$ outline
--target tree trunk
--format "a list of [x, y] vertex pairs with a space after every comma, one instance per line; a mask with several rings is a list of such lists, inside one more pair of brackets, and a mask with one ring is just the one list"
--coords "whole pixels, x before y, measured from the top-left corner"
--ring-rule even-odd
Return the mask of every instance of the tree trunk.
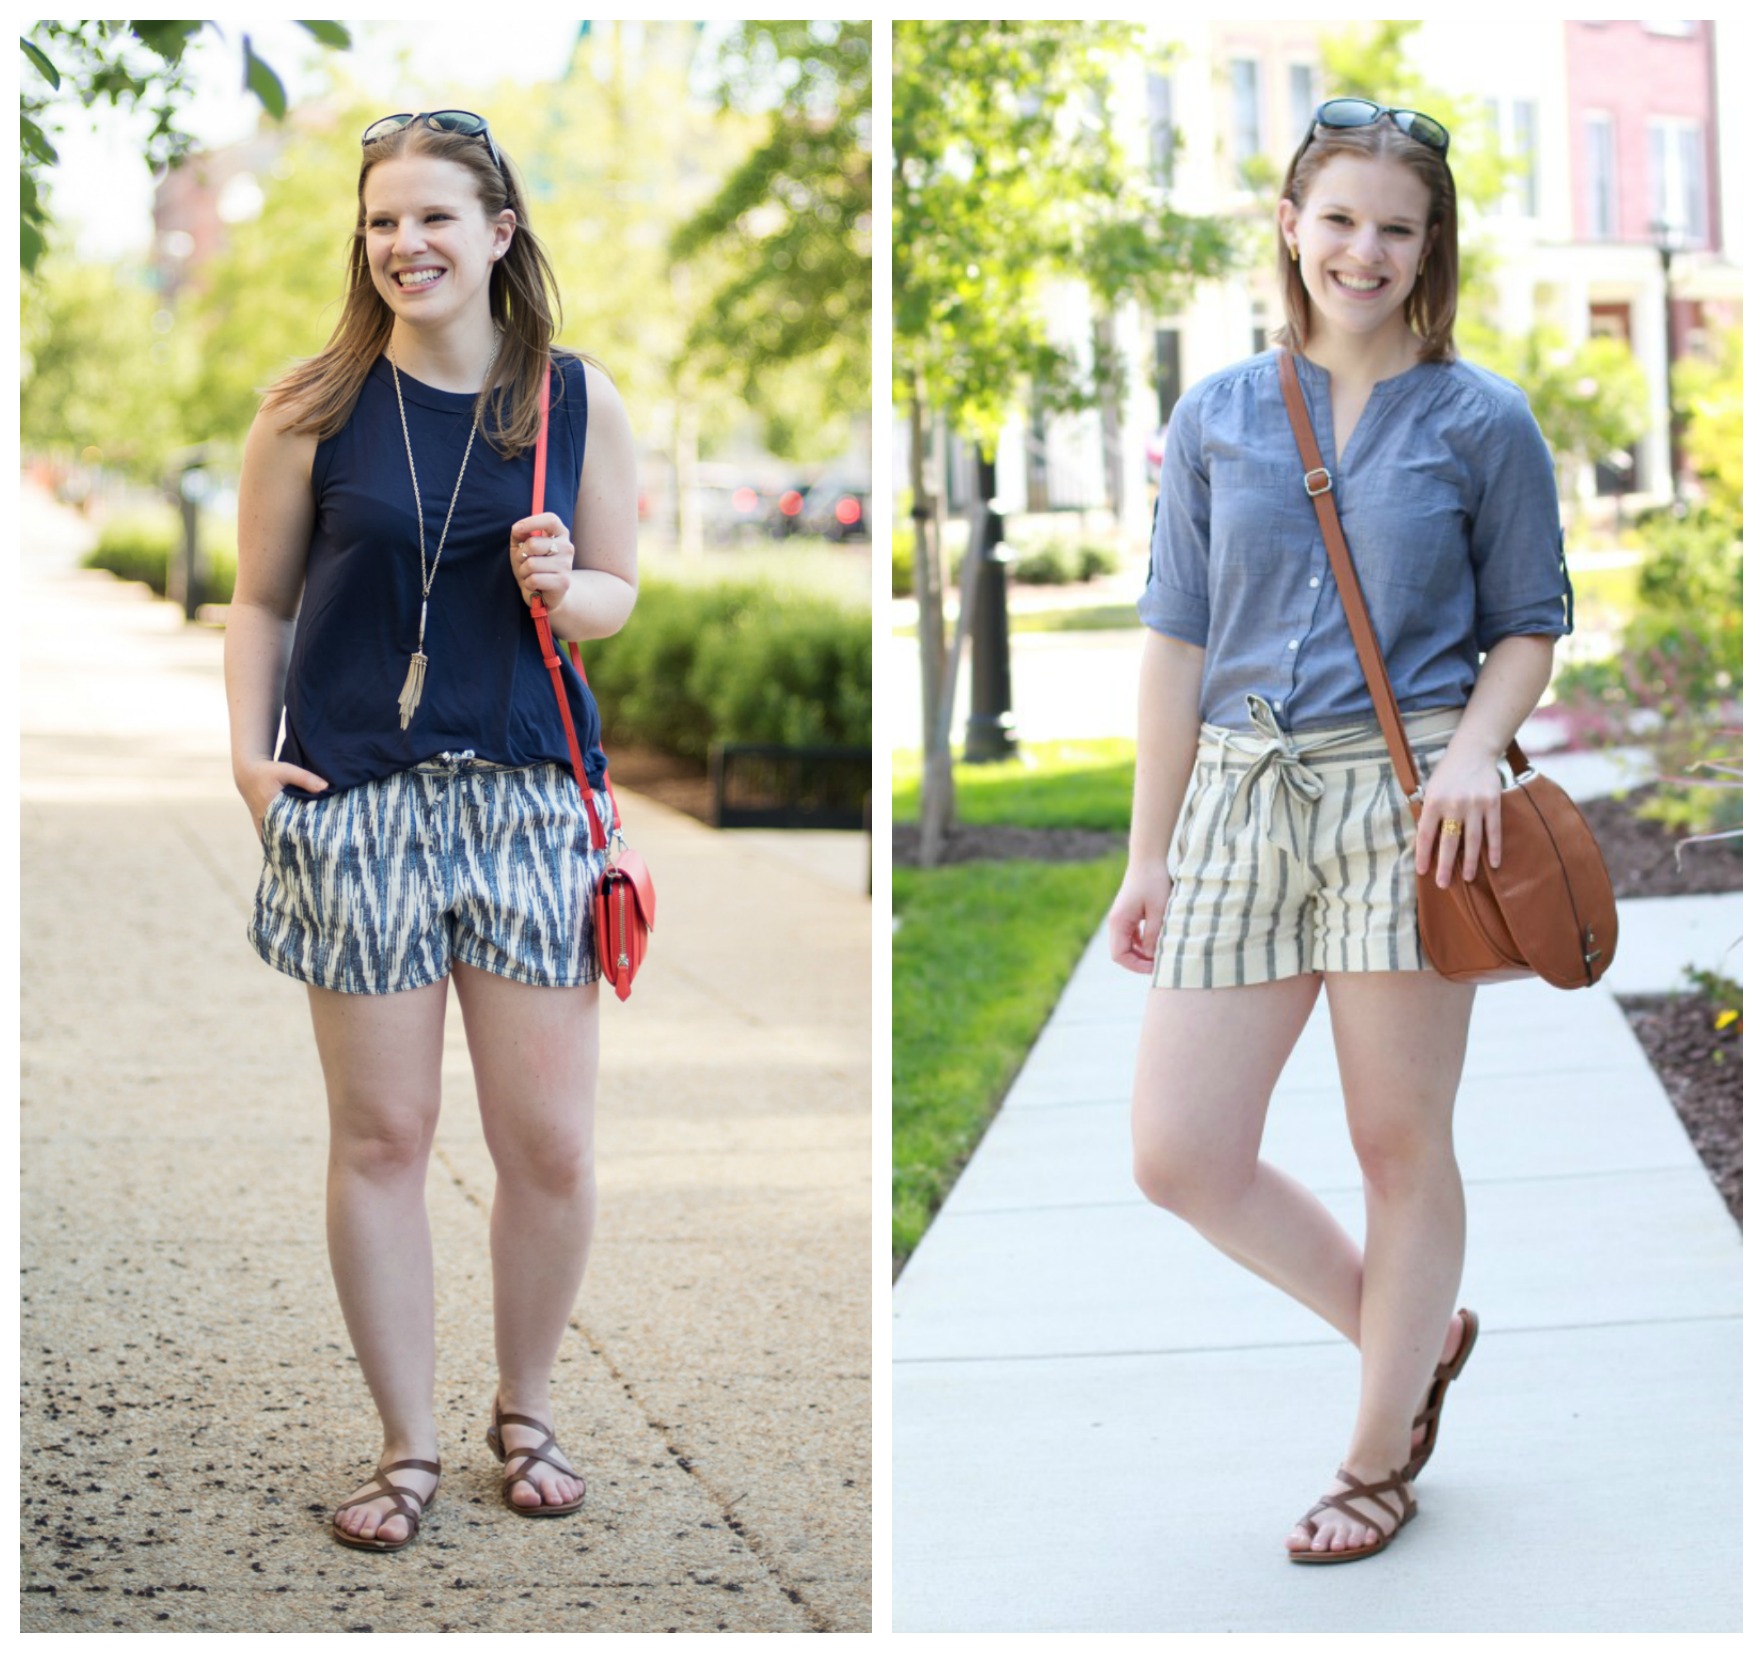
[[918, 610], [918, 634], [921, 675], [921, 715], [922, 749], [920, 865], [935, 866], [954, 815], [954, 788], [948, 722], [942, 715], [946, 673], [953, 670], [945, 652], [944, 587], [941, 550], [932, 533], [934, 511], [926, 475], [929, 466], [927, 416], [919, 381], [915, 374], [910, 404], [909, 484], [912, 498], [914, 587]]
[[1121, 386], [1115, 355], [1117, 340], [1115, 317], [1103, 298], [1096, 296], [1091, 300], [1094, 306], [1093, 345], [1096, 366], [1100, 380], [1099, 397], [1106, 502], [1118, 529], [1125, 511], [1125, 472], [1121, 433]]

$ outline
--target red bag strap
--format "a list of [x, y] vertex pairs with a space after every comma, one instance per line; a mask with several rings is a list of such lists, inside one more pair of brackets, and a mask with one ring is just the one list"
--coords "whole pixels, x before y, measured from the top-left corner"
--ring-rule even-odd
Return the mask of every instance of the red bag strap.
[[[1302, 393], [1292, 351], [1281, 348], [1278, 360], [1282, 396], [1305, 470], [1304, 484], [1317, 516], [1340, 597], [1383, 734], [1390, 749], [1397, 780], [1413, 806], [1419, 810], [1421, 782], [1333, 497], [1333, 478], [1323, 461]], [[1506, 754], [1516, 776], [1530, 766], [1515, 740]]]
[[[547, 607], [536, 593], [530, 601], [530, 612], [536, 628], [543, 661], [550, 674], [568, 745], [574, 775], [588, 813], [594, 851], [603, 853], [608, 841], [586, 775], [574, 722], [562, 676], [561, 662], [549, 623]], [[548, 368], [536, 444], [532, 516], [543, 512], [548, 448], [548, 428], [551, 393]], [[621, 825], [617, 803], [608, 778], [603, 777], [613, 816], [613, 834], [619, 833]], [[577, 644], [572, 640], [568, 645], [575, 669], [586, 683]]]

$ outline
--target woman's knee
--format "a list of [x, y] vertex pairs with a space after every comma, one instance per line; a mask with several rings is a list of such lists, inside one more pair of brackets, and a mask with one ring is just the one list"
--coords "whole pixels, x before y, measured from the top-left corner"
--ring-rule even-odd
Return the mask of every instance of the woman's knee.
[[1456, 1168], [1450, 1126], [1429, 1117], [1425, 1109], [1417, 1107], [1408, 1112], [1350, 1122], [1351, 1139], [1366, 1187], [1370, 1193], [1396, 1198], [1432, 1188], [1441, 1174], [1448, 1174]]
[[1237, 1165], [1229, 1158], [1169, 1135], [1140, 1134], [1134, 1136], [1133, 1171], [1136, 1185], [1148, 1200], [1199, 1227], [1236, 1204], [1252, 1178], [1254, 1167]]
[[586, 1132], [518, 1131], [487, 1132], [491, 1155], [499, 1181], [536, 1196], [558, 1199], [591, 1198], [594, 1190], [595, 1166], [592, 1139]]
[[426, 1109], [347, 1104], [332, 1109], [331, 1154], [333, 1162], [356, 1174], [374, 1178], [392, 1178], [422, 1172], [427, 1166], [436, 1117]]

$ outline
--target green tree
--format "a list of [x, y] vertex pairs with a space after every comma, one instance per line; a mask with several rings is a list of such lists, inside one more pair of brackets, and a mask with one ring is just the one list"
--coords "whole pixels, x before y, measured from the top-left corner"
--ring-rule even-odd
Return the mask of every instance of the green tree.
[[716, 71], [720, 106], [764, 123], [759, 140], [707, 203], [674, 231], [672, 256], [696, 264], [713, 260], [685, 345], [704, 373], [730, 381], [765, 422], [773, 451], [823, 458], [847, 445], [852, 417], [865, 417], [870, 404], [872, 183], [872, 27], [867, 21], [790, 21], [744, 22], [720, 45]]
[[1624, 341], [1603, 337], [1592, 337], [1571, 348], [1557, 329], [1542, 327], [1516, 339], [1484, 334], [1475, 353], [1479, 362], [1520, 384], [1561, 472], [1574, 465], [1604, 462], [1628, 449], [1646, 430], [1651, 405], [1646, 375]]
[[[1198, 279], [1222, 273], [1231, 258], [1231, 238], [1222, 222], [1178, 214], [1125, 153], [1109, 118], [1114, 76], [1142, 58], [1141, 30], [1119, 22], [965, 21], [894, 24], [893, 296], [895, 400], [907, 410], [924, 721], [921, 859], [934, 862], [955, 810], [950, 746], [954, 678], [968, 615], [963, 601], [952, 639], [945, 635], [942, 555], [933, 538], [927, 479], [931, 420], [989, 453], [1005, 418], [1032, 385], [1038, 405], [1056, 409], [1093, 404], [1109, 394], [1120, 363], [1107, 345], [1107, 319], [1125, 298], [1171, 308]], [[1088, 363], [1052, 337], [1046, 321], [1048, 288], [1061, 279], [1084, 284], [1098, 319], [1097, 347]], [[964, 585], [969, 592], [979, 559], [968, 557]]]
[[171, 318], [139, 273], [119, 265], [80, 264], [53, 253], [21, 294], [20, 435], [24, 446], [66, 457], [82, 456], [148, 481], [159, 481], [167, 455], [186, 441], [180, 422], [178, 390], [191, 369], [188, 342], [171, 328]]
[[[184, 20], [37, 21], [20, 44], [27, 68], [20, 91], [21, 129], [20, 267], [34, 272], [47, 249], [51, 217], [46, 186], [48, 171], [58, 160], [50, 135], [75, 102], [88, 109], [102, 101], [114, 108], [145, 109], [154, 119], [143, 146], [143, 157], [151, 171], [180, 162], [193, 142], [177, 123], [193, 94], [185, 73], [184, 55], [190, 43], [205, 26], [221, 32], [218, 23]], [[276, 120], [286, 113], [286, 96], [278, 75], [253, 50], [249, 34], [241, 42], [245, 86]], [[299, 25], [326, 47], [345, 48], [351, 43], [347, 28], [335, 21], [306, 21]]]
[[1738, 326], [1718, 333], [1712, 358], [1690, 357], [1677, 363], [1673, 372], [1675, 403], [1686, 412], [1683, 446], [1688, 462], [1706, 486], [1709, 504], [1736, 529], [1743, 524], [1743, 331]]
[[488, 107], [530, 183], [534, 220], [558, 273], [565, 315], [564, 342], [595, 354], [607, 364], [641, 431], [671, 447], [680, 548], [690, 555], [701, 548], [697, 476], [699, 448], [720, 439], [736, 421], [729, 397], [708, 394], [705, 374], [687, 346], [687, 328], [712, 265], [687, 265], [670, 248], [671, 231], [703, 202], [750, 147], [751, 129], [737, 118], [722, 119], [693, 86], [700, 35], [691, 22], [652, 23], [636, 34], [627, 23], [595, 25], [558, 92], [541, 100], [516, 85], [499, 89]]
[[[191, 440], [241, 442], [265, 388], [299, 360], [318, 353], [339, 316], [353, 234], [360, 131], [383, 109], [360, 93], [339, 93], [285, 128], [286, 140], [259, 180], [263, 206], [255, 219], [230, 225], [224, 247], [177, 297], [176, 330], [192, 337], [198, 364], [185, 389], [180, 410]], [[201, 168], [206, 159], [195, 155], [184, 164]]]

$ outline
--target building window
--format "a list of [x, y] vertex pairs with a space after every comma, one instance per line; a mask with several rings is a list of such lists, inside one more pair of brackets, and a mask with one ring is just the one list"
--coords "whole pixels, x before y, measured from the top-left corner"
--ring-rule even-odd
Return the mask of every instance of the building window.
[[1539, 208], [1537, 137], [1538, 122], [1536, 101], [1527, 99], [1488, 99], [1486, 106], [1490, 125], [1496, 136], [1503, 161], [1513, 163], [1516, 168], [1496, 209], [1504, 215], [1536, 218]]
[[1149, 140], [1148, 166], [1152, 183], [1163, 188], [1173, 188], [1175, 179], [1175, 142], [1171, 77], [1165, 74], [1149, 73], [1147, 77], [1147, 117]]
[[1233, 59], [1230, 66], [1232, 103], [1232, 158], [1235, 163], [1239, 182], [1248, 183], [1246, 169], [1249, 162], [1263, 152], [1260, 100], [1260, 64], [1253, 59]]
[[1587, 226], [1589, 238], [1595, 240], [1615, 239], [1617, 232], [1616, 154], [1614, 125], [1610, 115], [1591, 114], [1586, 117], [1587, 167]]
[[1166, 418], [1180, 397], [1182, 390], [1181, 355], [1181, 335], [1177, 330], [1158, 329], [1156, 333], [1156, 385], [1161, 417]]
[[1291, 145], [1294, 153], [1308, 135], [1317, 103], [1317, 77], [1315, 67], [1306, 63], [1289, 65], [1288, 98], [1291, 132]]
[[1538, 178], [1539, 162], [1537, 142], [1538, 122], [1537, 104], [1534, 100], [1518, 99], [1511, 103], [1511, 153], [1524, 164], [1523, 176], [1516, 183], [1517, 210], [1527, 217], [1536, 217], [1539, 210], [1539, 191]]
[[1664, 224], [1679, 236], [1679, 244], [1690, 248], [1707, 245], [1708, 223], [1703, 127], [1697, 122], [1661, 119], [1648, 122], [1650, 224]]

